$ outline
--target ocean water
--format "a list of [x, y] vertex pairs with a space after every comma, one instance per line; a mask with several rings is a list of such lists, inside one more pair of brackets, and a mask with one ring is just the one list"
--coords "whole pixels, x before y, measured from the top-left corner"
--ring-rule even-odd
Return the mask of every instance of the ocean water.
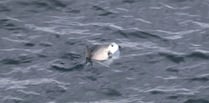
[[[209, 0], [1, 0], [0, 3], [0, 103], [209, 103]], [[108, 67], [101, 65], [87, 66], [83, 65], [85, 46], [90, 45], [103, 44], [116, 41], [122, 47], [119, 59], [116, 60]]]

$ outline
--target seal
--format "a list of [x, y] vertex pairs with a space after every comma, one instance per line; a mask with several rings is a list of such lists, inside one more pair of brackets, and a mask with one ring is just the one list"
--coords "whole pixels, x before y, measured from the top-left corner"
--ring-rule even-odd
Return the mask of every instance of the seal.
[[92, 61], [105, 61], [109, 59], [113, 58], [114, 54], [115, 54], [120, 51], [120, 49], [121, 47], [117, 44], [114, 42], [111, 43], [107, 45], [97, 45], [91, 48], [90, 49], [87, 45], [86, 50], [86, 63], [90, 62], [92, 65]]

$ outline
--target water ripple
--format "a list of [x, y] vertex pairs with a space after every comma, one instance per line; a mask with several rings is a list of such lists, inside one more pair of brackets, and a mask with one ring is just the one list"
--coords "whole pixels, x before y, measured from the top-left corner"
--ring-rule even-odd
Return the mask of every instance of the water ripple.
[[25, 88], [27, 86], [32, 85], [36, 85], [50, 83], [56, 83], [62, 85], [69, 85], [69, 83], [65, 83], [57, 81], [57, 80], [45, 78], [35, 79], [20, 80], [17, 80], [9, 78], [1, 78], [0, 81], [0, 88], [5, 88], [7, 89], [19, 87]]
[[8, 49], [0, 49], [0, 51], [7, 52], [21, 51], [32, 53], [39, 53], [43, 51], [43, 49], [29, 49], [15, 48], [10, 48]]
[[8, 101], [8, 103], [12, 102], [16, 103], [24, 101], [24, 100], [25, 99], [16, 97], [10, 96], [6, 96], [1, 100], [5, 103], [7, 103]]
[[33, 24], [29, 24], [25, 25], [26, 27], [32, 29], [36, 31], [42, 31], [51, 33], [55, 34], [53, 33], [61, 35], [76, 34], [90, 34], [85, 32], [87, 32], [90, 30], [79, 30], [81, 29], [75, 30], [76, 29], [72, 30], [66, 29], [57, 30], [56, 31], [57, 27], [45, 27], [37, 26]]
[[205, 99], [199, 98], [201, 99], [189, 99], [184, 102], [185, 103], [209, 103], [209, 101]]
[[[0, 43], [0, 102], [5, 103], [64, 103], [162, 103], [208, 103], [208, 87], [209, 76], [208, 72], [209, 48], [208, 35], [209, 29], [208, 16], [209, 0], [198, 1], [192, 0], [161, 0], [163, 1], [153, 0], [150, 1], [144, 0], [51, 0], [0, 0], [0, 31], [1, 29]], [[108, 68], [95, 65], [90, 67], [84, 64], [84, 51], [85, 45], [103, 44], [116, 41], [121, 47], [121, 58], [117, 59]]]
[[201, 22], [195, 21], [191, 22], [198, 25], [202, 28], [209, 28], [209, 23]]
[[189, 80], [194, 81], [205, 82], [209, 81], [209, 74], [203, 74], [196, 76], [189, 79]]
[[160, 51], [158, 54], [162, 56], [164, 56], [168, 59], [176, 63], [184, 62], [186, 60], [190, 58], [190, 59], [194, 58], [195, 59], [199, 58], [204, 60], [208, 60], [209, 59], [209, 55], [208, 51], [200, 50], [195, 50], [189, 53], [181, 53], [169, 51], [165, 52], [167, 51]]
[[174, 92], [177, 93], [175, 92], [180, 93], [185, 93], [194, 94], [196, 93], [192, 90], [185, 88], [180, 88], [173, 86], [175, 87], [171, 86], [173, 87], [169, 87], [159, 86], [151, 89], [149, 89], [143, 92], [146, 92], [154, 94], [160, 94], [164, 93], [162, 94], [167, 93]]

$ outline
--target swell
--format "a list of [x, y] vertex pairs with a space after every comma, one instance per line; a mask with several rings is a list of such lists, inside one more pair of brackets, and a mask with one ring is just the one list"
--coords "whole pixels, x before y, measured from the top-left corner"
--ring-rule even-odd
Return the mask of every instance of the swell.
[[197, 98], [199, 99], [189, 99], [184, 102], [185, 103], [209, 103], [209, 101], [205, 99], [201, 98]]
[[175, 63], [179, 63], [184, 62], [189, 59], [195, 59], [208, 60], [209, 58], [209, 53], [205, 52], [197, 51], [191, 51], [193, 52], [183, 54], [181, 53], [166, 52], [161, 52], [157, 53], [161, 56], [162, 56]]
[[188, 79], [191, 81], [195, 81], [204, 82], [208, 82], [209, 80], [209, 74], [204, 74], [206, 75], [199, 75]]
[[12, 31], [23, 30], [24, 28], [18, 25], [18, 22], [11, 20], [7, 18], [4, 18], [0, 19], [0, 28], [3, 29], [9, 30]]
[[106, 9], [100, 6], [96, 5], [95, 5], [91, 7], [93, 8], [92, 9], [96, 10], [97, 12], [98, 10], [98, 15], [101, 16], [107, 16], [113, 14], [115, 14], [109, 10]]
[[48, 0], [40, 1], [35, 0], [31, 1], [20, 1], [16, 3], [19, 4], [21, 6], [31, 6], [40, 7], [48, 9], [55, 9], [57, 7], [66, 7], [66, 5], [60, 1], [58, 0]]
[[119, 30], [115, 32], [119, 34], [125, 38], [132, 39], [130, 40], [135, 40], [144, 39], [155, 42], [168, 42], [168, 40], [166, 39], [161, 37], [161, 36], [147, 32], [135, 29], [128, 29], [124, 30]]
[[33, 61], [33, 57], [29, 56], [30, 55], [26, 55], [24, 56], [20, 56], [12, 58], [4, 58], [0, 60], [1, 65], [2, 64], [9, 65], [16, 65], [24, 63], [29, 63]]
[[[21, 11], [21, 13], [24, 11], [34, 12], [36, 13], [42, 11], [51, 10], [49, 11], [54, 10], [59, 10], [66, 7], [67, 5], [59, 0], [29, 0], [31, 1], [25, 0], [19, 0], [11, 2], [10, 1], [5, 3], [6, 6], [7, 4], [6, 8], [4, 5], [0, 6], [0, 10], [3, 9], [1, 10], [7, 11], [11, 11], [15, 13], [19, 11]], [[16, 9], [13, 8], [15, 7]]]
[[2, 3], [0, 3], [0, 12], [9, 12], [10, 10], [10, 8], [4, 4]]

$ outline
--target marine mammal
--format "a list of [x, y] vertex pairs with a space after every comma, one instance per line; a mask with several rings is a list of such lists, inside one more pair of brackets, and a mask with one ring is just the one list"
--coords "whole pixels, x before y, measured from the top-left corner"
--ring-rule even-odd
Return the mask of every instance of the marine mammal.
[[114, 55], [115, 54], [119, 52], [120, 52], [120, 48], [121, 48], [117, 43], [113, 42], [107, 45], [97, 45], [91, 48], [87, 46], [86, 51], [86, 63], [89, 62], [92, 64], [92, 61], [105, 61], [113, 57]]

